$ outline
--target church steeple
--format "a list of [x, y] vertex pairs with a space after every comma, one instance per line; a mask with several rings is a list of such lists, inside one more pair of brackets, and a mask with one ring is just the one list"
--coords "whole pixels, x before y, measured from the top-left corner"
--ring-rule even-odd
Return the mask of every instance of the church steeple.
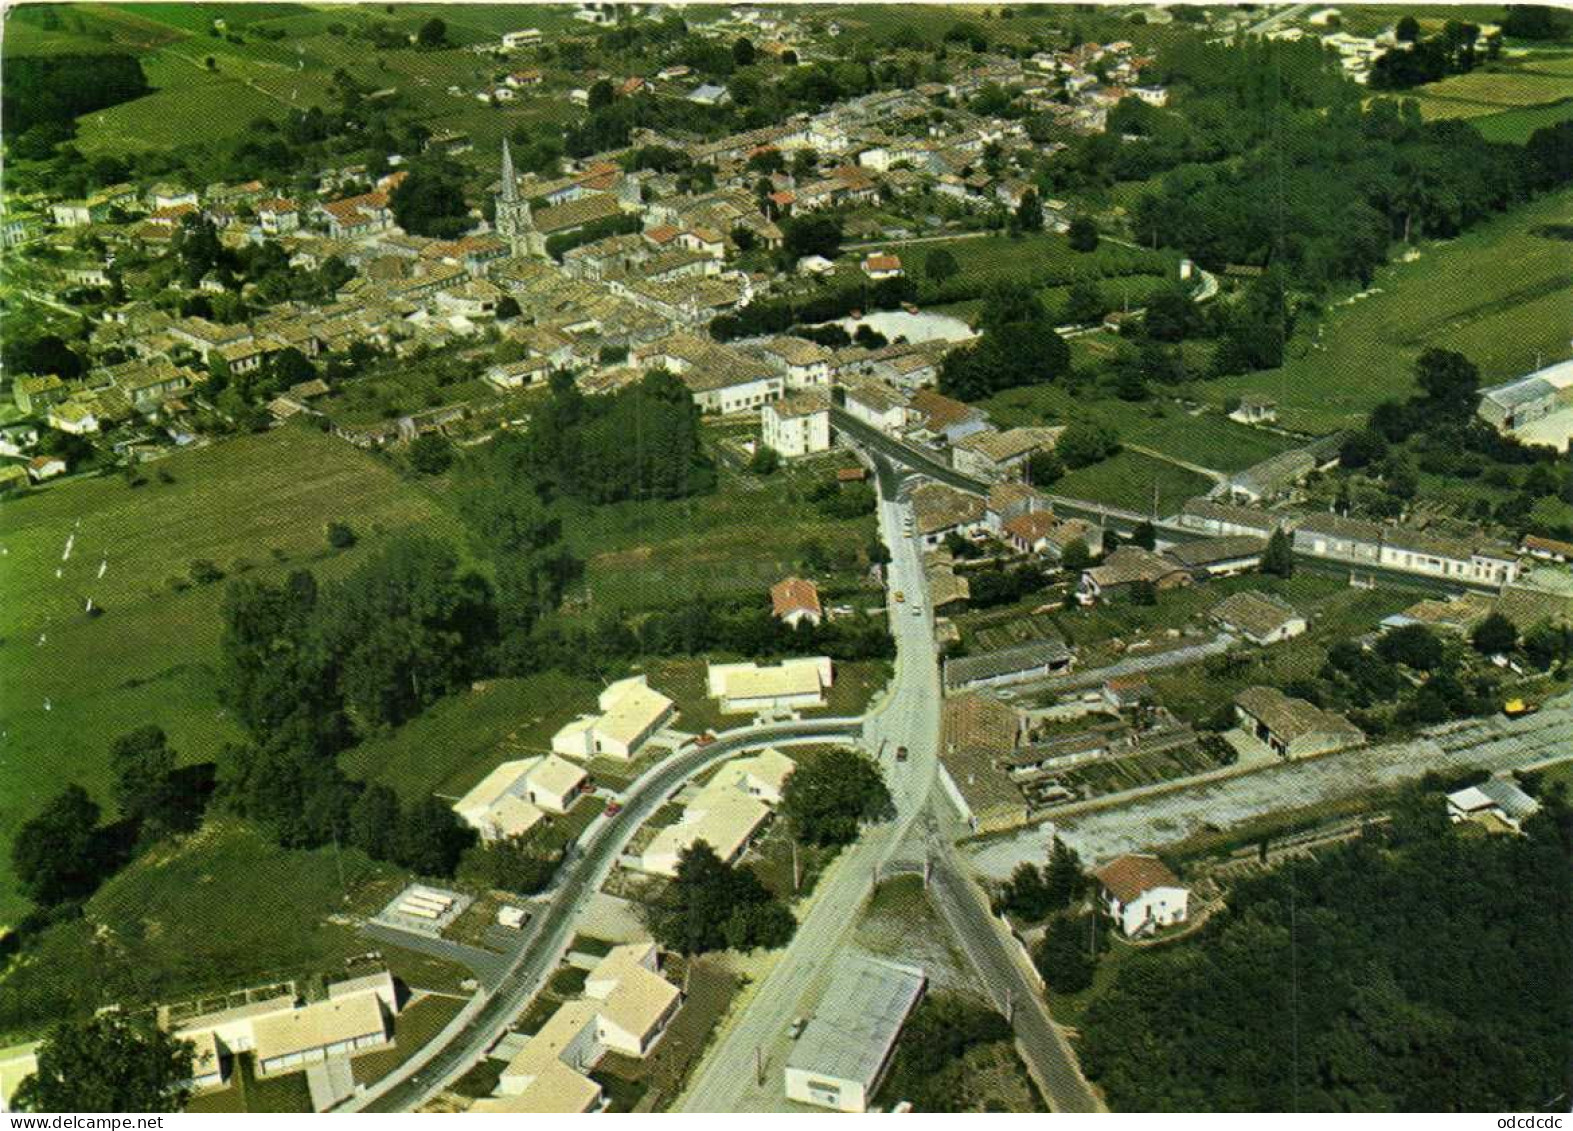
[[513, 163], [508, 139], [504, 138], [502, 142], [501, 169], [501, 183], [500, 202], [509, 204], [516, 203], [518, 199], [517, 180]]
[[502, 142], [501, 165], [501, 183], [495, 202], [495, 229], [498, 235], [507, 240], [514, 255], [545, 256], [544, 238], [536, 228], [528, 201], [521, 198], [509, 143], [506, 137]]

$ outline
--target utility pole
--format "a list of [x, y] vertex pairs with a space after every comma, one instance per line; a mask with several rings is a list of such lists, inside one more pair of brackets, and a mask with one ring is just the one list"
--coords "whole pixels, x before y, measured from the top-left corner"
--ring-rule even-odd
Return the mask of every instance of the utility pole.
[[757, 1085], [762, 1087], [765, 1083], [764, 1060], [762, 1052], [762, 1047], [756, 1045], [755, 1054], [756, 1076], [756, 1081]]
[[798, 843], [795, 836], [792, 840], [792, 857], [793, 889], [795, 895], [800, 892], [802, 877]]

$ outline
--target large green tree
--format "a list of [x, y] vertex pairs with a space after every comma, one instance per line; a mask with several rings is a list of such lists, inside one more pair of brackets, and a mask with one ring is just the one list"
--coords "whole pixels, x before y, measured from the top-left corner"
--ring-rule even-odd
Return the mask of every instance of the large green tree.
[[783, 790], [781, 813], [790, 822], [795, 834], [804, 842], [819, 845], [845, 844], [855, 840], [862, 823], [887, 818], [893, 811], [892, 799], [878, 766], [870, 759], [848, 748], [839, 747], [801, 758]]
[[21, 891], [37, 904], [48, 906], [85, 898], [100, 884], [106, 871], [101, 837], [98, 828], [100, 808], [79, 785], [70, 784], [36, 815], [21, 824], [12, 842], [11, 861]]
[[124, 1112], [151, 1113], [182, 1111], [190, 1095], [189, 1083], [198, 1067], [205, 1073], [216, 1066], [194, 1066], [194, 1049], [190, 1042], [179, 1040], [150, 1023], [135, 1021], [123, 1013], [109, 1012], [81, 1021], [60, 1023], [48, 1034], [37, 1050], [38, 1069], [21, 1082], [12, 1100], [20, 1111], [64, 1113], [79, 1112]]

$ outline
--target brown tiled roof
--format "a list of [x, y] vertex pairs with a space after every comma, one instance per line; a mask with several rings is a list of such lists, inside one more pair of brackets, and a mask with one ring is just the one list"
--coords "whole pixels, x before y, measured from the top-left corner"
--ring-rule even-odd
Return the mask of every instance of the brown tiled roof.
[[1220, 622], [1237, 628], [1253, 637], [1264, 637], [1299, 615], [1295, 609], [1282, 600], [1262, 592], [1251, 590], [1231, 595], [1213, 609], [1212, 616]]
[[1356, 740], [1363, 739], [1364, 733], [1340, 715], [1325, 711], [1308, 701], [1288, 696], [1277, 688], [1254, 686], [1245, 689], [1236, 696], [1234, 703], [1263, 724], [1282, 741], [1287, 742], [1306, 734], [1317, 732], [1344, 735]]
[[1180, 887], [1180, 881], [1158, 857], [1150, 855], [1127, 854], [1116, 858], [1093, 873], [1104, 888], [1123, 904], [1128, 904], [1146, 892], [1161, 887]]
[[807, 611], [817, 616], [823, 614], [816, 586], [812, 581], [791, 576], [771, 587], [771, 596], [774, 615], [781, 617], [797, 611]]

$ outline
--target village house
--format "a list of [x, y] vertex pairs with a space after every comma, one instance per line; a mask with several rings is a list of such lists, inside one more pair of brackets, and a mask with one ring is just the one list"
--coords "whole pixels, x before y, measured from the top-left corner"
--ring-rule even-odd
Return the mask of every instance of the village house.
[[1157, 856], [1144, 854], [1127, 854], [1115, 858], [1092, 873], [1100, 887], [1100, 897], [1105, 913], [1114, 920], [1125, 937], [1136, 937], [1184, 922], [1188, 912], [1188, 891]]
[[899, 434], [905, 427], [908, 419], [907, 396], [880, 381], [869, 379], [843, 379], [844, 407], [849, 415], [889, 435]]
[[641, 674], [615, 681], [599, 694], [598, 701], [599, 713], [584, 715], [560, 728], [551, 741], [552, 752], [579, 759], [603, 756], [626, 762], [636, 758], [650, 738], [671, 719], [675, 709], [672, 700], [649, 687], [646, 676]]
[[760, 344], [758, 351], [764, 360], [782, 373], [786, 380], [786, 387], [793, 390], [814, 387], [829, 386], [831, 377], [830, 368], [833, 355], [828, 349], [806, 339], [794, 337], [777, 337]]
[[991, 482], [1023, 477], [1033, 455], [1052, 450], [1064, 427], [1018, 427], [1002, 431], [978, 431], [964, 436], [953, 444], [951, 451], [952, 466], [962, 473]]
[[873, 281], [902, 277], [904, 273], [901, 261], [898, 256], [878, 252], [867, 255], [862, 261], [861, 266], [863, 274]]
[[943, 395], [932, 389], [925, 388], [913, 392], [908, 403], [909, 413], [917, 418], [916, 430], [937, 438], [942, 438], [946, 444], [953, 445], [965, 437], [991, 428], [984, 411], [976, 407]]
[[942, 666], [946, 691], [958, 691], [1005, 685], [1039, 679], [1070, 670], [1074, 663], [1074, 655], [1062, 640], [1049, 637], [990, 652], [947, 659]]
[[827, 451], [831, 447], [832, 433], [830, 422], [831, 405], [829, 391], [824, 389], [810, 389], [788, 395], [781, 400], [768, 402], [761, 406], [762, 443], [787, 459]]
[[454, 811], [487, 842], [528, 832], [549, 813], [566, 814], [589, 777], [583, 769], [553, 753], [505, 762], [497, 767], [453, 805]]
[[634, 363], [643, 370], [664, 369], [679, 377], [689, 389], [701, 411], [727, 414], [755, 409], [768, 402], [779, 400], [784, 392], [785, 378], [764, 363], [738, 350], [705, 340], [692, 333], [679, 332], [633, 351]]
[[1077, 592], [1078, 601], [1087, 606], [1125, 591], [1141, 583], [1149, 584], [1159, 591], [1191, 585], [1191, 572], [1166, 557], [1133, 545], [1119, 546], [1098, 564], [1083, 571]]
[[676, 876], [683, 853], [702, 840], [708, 844], [725, 864], [736, 862], [771, 815], [771, 804], [779, 803], [785, 783], [795, 768], [795, 763], [772, 749], [757, 755], [728, 762], [686, 805], [679, 820], [660, 829], [639, 857], [640, 870], [659, 875]]
[[1260, 646], [1281, 642], [1302, 634], [1307, 630], [1307, 620], [1294, 607], [1277, 597], [1257, 590], [1250, 590], [1230, 595], [1212, 610], [1211, 617], [1221, 628]]
[[817, 587], [812, 581], [790, 576], [775, 585], [770, 590], [773, 616], [796, 629], [804, 620], [815, 626], [819, 625], [824, 617]]
[[1006, 764], [1015, 752], [1020, 735], [1020, 721], [1014, 708], [990, 696], [969, 692], [945, 698], [942, 708], [941, 745], [942, 785], [975, 832], [990, 832], [1015, 827], [1028, 821], [1029, 809], [1025, 796], [1011, 778]]
[[982, 499], [942, 484], [926, 482], [914, 489], [911, 494], [915, 528], [926, 547], [934, 547], [943, 543], [948, 535], [954, 533], [964, 536], [987, 531], [986, 507]]
[[1217, 536], [1246, 535], [1267, 539], [1277, 529], [1292, 529], [1299, 520], [1299, 515], [1269, 511], [1248, 506], [1221, 502], [1206, 498], [1192, 498], [1183, 503], [1177, 520], [1179, 525], [1202, 534]]
[[1235, 712], [1241, 728], [1248, 735], [1264, 744], [1281, 758], [1307, 757], [1363, 745], [1366, 740], [1364, 733], [1342, 716], [1322, 709], [1304, 700], [1292, 697], [1274, 687], [1256, 686], [1241, 691], [1234, 699]]

